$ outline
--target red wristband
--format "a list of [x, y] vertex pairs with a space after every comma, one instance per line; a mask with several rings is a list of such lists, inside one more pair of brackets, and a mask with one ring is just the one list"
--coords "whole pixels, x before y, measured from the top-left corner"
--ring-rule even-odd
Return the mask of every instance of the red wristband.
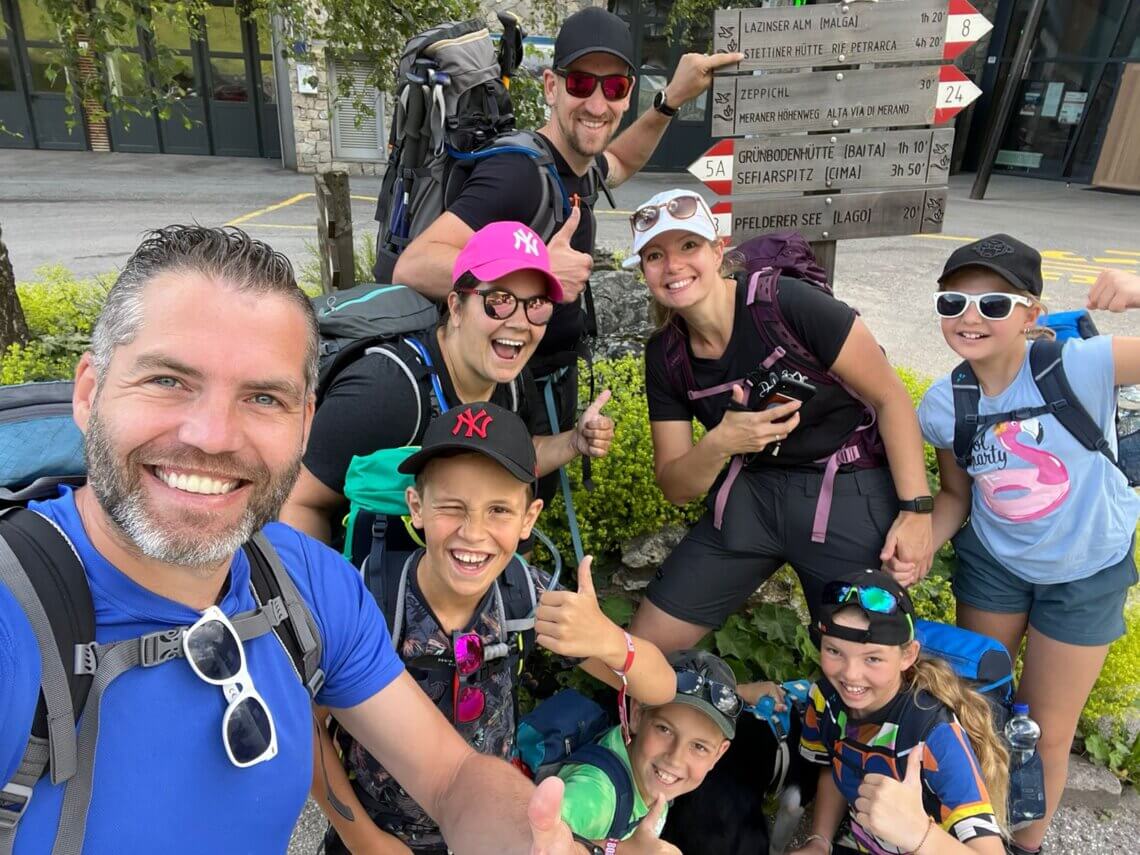
[[635, 655], [635, 650], [632, 636], [628, 632], [623, 630], [624, 635], [627, 648], [627, 655], [623, 666], [620, 670], [616, 669], [610, 669], [618, 676], [625, 679], [633, 664]]

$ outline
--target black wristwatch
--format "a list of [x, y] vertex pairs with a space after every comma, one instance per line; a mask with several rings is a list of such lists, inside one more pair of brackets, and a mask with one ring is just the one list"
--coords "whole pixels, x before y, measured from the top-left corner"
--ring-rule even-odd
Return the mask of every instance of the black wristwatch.
[[899, 500], [898, 505], [900, 511], [910, 512], [922, 514], [929, 514], [933, 512], [934, 508], [934, 502], [933, 497], [929, 495], [918, 496], [910, 500]]
[[572, 835], [575, 842], [580, 844], [585, 847], [588, 855], [605, 855], [604, 848], [593, 841], [575, 833]]
[[669, 118], [671, 118], [677, 114], [678, 110], [677, 108], [669, 106], [666, 101], [665, 88], [657, 91], [653, 101], [653, 107], [656, 111]]

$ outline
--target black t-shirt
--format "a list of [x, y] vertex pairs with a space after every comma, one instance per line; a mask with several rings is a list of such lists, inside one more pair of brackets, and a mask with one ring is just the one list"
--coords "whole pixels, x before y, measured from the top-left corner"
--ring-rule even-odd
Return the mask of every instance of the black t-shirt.
[[[353, 455], [365, 456], [378, 450], [418, 443], [426, 426], [412, 385], [406, 373], [391, 357], [394, 353], [386, 347], [383, 352], [367, 353], [341, 371], [334, 380], [314, 417], [303, 463], [316, 478], [336, 492], [343, 493], [345, 476]], [[517, 412], [534, 433], [534, 407], [540, 399], [529, 370], [523, 369], [516, 381], [518, 395], [513, 394], [510, 384], [497, 384], [491, 398], [492, 402]], [[454, 406], [459, 400], [440, 351], [436, 336], [432, 334], [422, 339], [438, 375], [447, 407]], [[401, 345], [394, 352], [405, 363], [414, 357], [414, 352]], [[408, 365], [415, 374], [417, 365]]]
[[[492, 222], [510, 220], [528, 223], [535, 217], [542, 200], [542, 188], [530, 156], [521, 154], [502, 154], [479, 161], [464, 184], [459, 195], [447, 209], [472, 229], [477, 230]], [[574, 350], [585, 332], [585, 316], [580, 298], [573, 303], [559, 304], [533, 357], [539, 364], [550, 355]], [[587, 178], [576, 175], [556, 148], [548, 142], [556, 169], [568, 196], [583, 195], [587, 189]], [[592, 211], [583, 210], [579, 224], [570, 242], [573, 249], [586, 253], [593, 252], [596, 230]], [[597, 159], [603, 176], [608, 175], [608, 162], [603, 155]]]
[[[751, 465], [801, 466], [812, 465], [836, 451], [861, 421], [864, 407], [837, 384], [816, 385], [782, 360], [772, 368], [782, 376], [801, 380], [817, 387], [816, 395], [800, 409], [801, 422], [779, 446], [779, 453], [773, 457], [773, 445], [754, 457]], [[847, 339], [856, 316], [855, 310], [810, 284], [797, 279], [781, 277], [777, 290], [778, 305], [790, 329], [825, 368], [830, 369]], [[646, 351], [646, 386], [650, 421], [691, 421], [694, 417], [708, 430], [718, 425], [731, 400], [731, 391], [691, 401], [671, 380], [666, 369], [664, 336], [659, 334], [650, 339]], [[718, 359], [695, 358], [686, 338], [686, 346], [697, 390], [742, 378], [759, 367], [770, 352], [760, 337], [746, 302], [747, 284], [738, 283], [733, 332], [724, 353]], [[751, 399], [755, 406], [766, 397], [772, 385], [765, 379], [753, 391]]]

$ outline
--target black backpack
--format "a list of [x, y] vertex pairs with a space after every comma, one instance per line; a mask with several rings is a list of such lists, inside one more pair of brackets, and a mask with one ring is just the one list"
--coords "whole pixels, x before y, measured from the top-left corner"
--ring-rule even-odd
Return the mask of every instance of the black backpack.
[[1101, 428], [1083, 406], [1073, 390], [1065, 373], [1062, 360], [1063, 342], [1049, 339], [1038, 339], [1031, 344], [1029, 355], [1031, 373], [1044, 402], [1041, 406], [1019, 408], [1013, 411], [982, 415], [978, 413], [980, 389], [976, 375], [967, 361], [960, 363], [951, 373], [955, 419], [953, 449], [956, 462], [965, 471], [971, 463], [973, 443], [978, 435], [992, 425], [1012, 420], [1021, 421], [1047, 414], [1053, 415], [1070, 434], [1087, 450], [1105, 455], [1115, 467], [1117, 460]]
[[[18, 826], [38, 779], [50, 773], [53, 785], [67, 781], [62, 815], [75, 821], [61, 821], [53, 853], [77, 855], [82, 851], [98, 733], [98, 710], [104, 690], [120, 674], [135, 667], [152, 667], [183, 655], [181, 629], [165, 630], [110, 644], [96, 643], [94, 609], [86, 575], [74, 545], [51, 520], [24, 507], [28, 501], [53, 497], [60, 483], [82, 485], [82, 436], [71, 418], [71, 382], [0, 387], [0, 582], [9, 588], [28, 616], [40, 647], [41, 693], [25, 753], [15, 776], [0, 787], [0, 855], [10, 855]], [[243, 641], [274, 632], [290, 658], [301, 681], [314, 699], [324, 682], [319, 631], [308, 608], [269, 541], [259, 531], [243, 548], [250, 562], [250, 582], [258, 608], [232, 618]], [[70, 449], [71, 456], [56, 461], [66, 470], [58, 476], [21, 467], [29, 449], [13, 444], [19, 442], [36, 449]]]
[[[475, 165], [482, 159], [506, 153], [525, 154], [535, 166], [536, 178], [542, 189], [542, 200], [529, 226], [547, 241], [570, 213], [570, 205], [547, 142], [537, 134], [516, 129], [509, 93], [504, 83], [521, 59], [521, 33], [516, 22], [500, 16], [505, 28], [498, 58], [489, 33], [478, 20], [446, 24], [422, 32], [407, 41], [396, 74], [397, 96], [389, 143], [389, 157], [377, 203], [376, 220], [380, 223], [374, 274], [378, 282], [390, 282], [398, 255], [454, 202]], [[595, 203], [599, 189], [609, 195], [596, 159], [589, 173], [589, 190], [580, 197], [588, 208]]]

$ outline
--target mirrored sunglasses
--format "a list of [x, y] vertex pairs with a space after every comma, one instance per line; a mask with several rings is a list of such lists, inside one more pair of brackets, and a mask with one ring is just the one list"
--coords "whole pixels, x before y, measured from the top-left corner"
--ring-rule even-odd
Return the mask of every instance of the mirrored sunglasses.
[[1034, 302], [1025, 296], [1000, 292], [990, 292], [979, 294], [969, 294], [952, 291], [941, 291], [934, 295], [936, 312], [941, 317], [947, 319], [957, 318], [964, 314], [971, 303], [975, 304], [980, 315], [988, 320], [1004, 320], [1011, 315], [1014, 305], [1032, 306]]
[[564, 79], [567, 93], [576, 98], [588, 98], [593, 95], [600, 82], [602, 89], [603, 95], [607, 101], [617, 101], [625, 98], [629, 93], [634, 79], [629, 75], [620, 74], [598, 75], [583, 71], [575, 71], [564, 69], [555, 69], [555, 74]]
[[657, 223], [662, 209], [666, 210], [674, 219], [682, 220], [692, 218], [704, 204], [703, 199], [695, 195], [684, 195], [676, 197], [660, 204], [644, 206], [638, 209], [630, 218], [632, 229], [634, 233], [647, 231]]
[[236, 630], [226, 615], [215, 605], [204, 610], [202, 617], [182, 633], [183, 653], [194, 673], [205, 682], [221, 687], [228, 704], [222, 720], [222, 740], [232, 765], [243, 768], [271, 759], [278, 753], [274, 721], [266, 703], [253, 686], [252, 679], [247, 669], [244, 649]]
[[526, 317], [530, 323], [539, 326], [544, 326], [549, 323], [554, 311], [554, 303], [548, 296], [542, 295], [521, 299], [508, 291], [499, 289], [479, 290], [472, 288], [457, 288], [460, 292], [470, 293], [481, 297], [485, 314], [495, 320], [506, 320], [514, 315], [521, 302]]
[[894, 614], [899, 608], [899, 601], [895, 594], [879, 586], [862, 586], [833, 581], [824, 586], [823, 599], [825, 605], [859, 604], [865, 611], [887, 615]]
[[676, 671], [678, 693], [702, 698], [712, 704], [715, 709], [732, 719], [736, 719], [743, 708], [743, 702], [734, 687], [709, 679], [705, 673], [682, 669]]

